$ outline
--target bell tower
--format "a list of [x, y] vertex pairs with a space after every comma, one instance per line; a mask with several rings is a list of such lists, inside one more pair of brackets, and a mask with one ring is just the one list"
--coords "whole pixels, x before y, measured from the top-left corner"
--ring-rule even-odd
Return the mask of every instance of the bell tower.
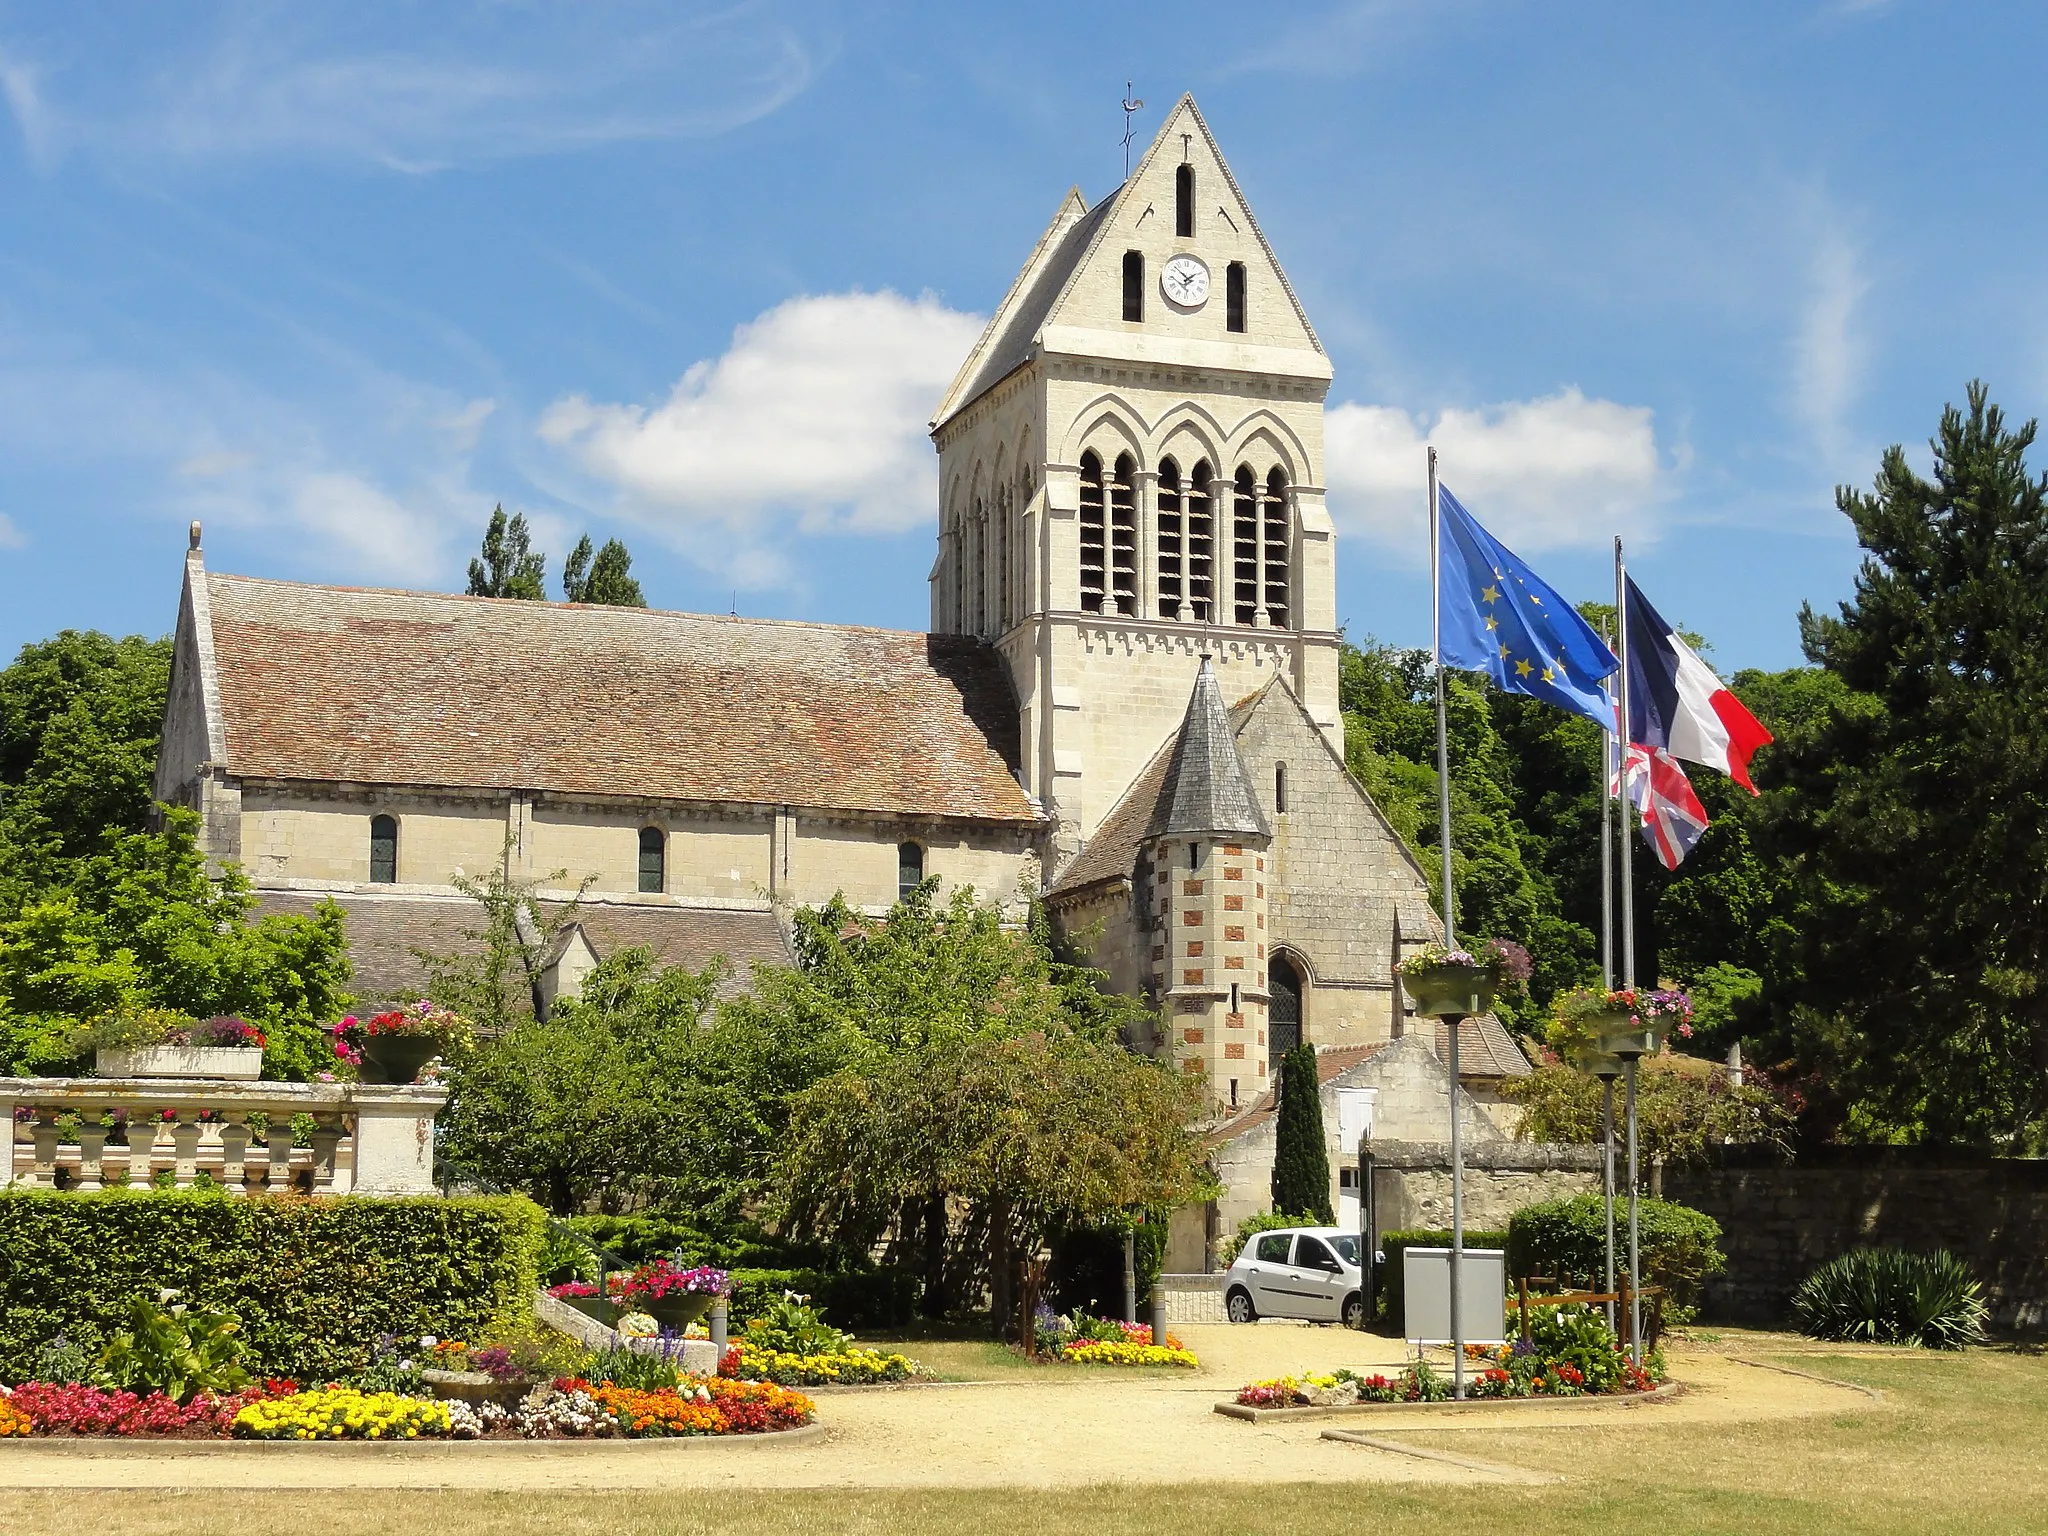
[[1093, 206], [1071, 190], [949, 389], [931, 427], [940, 457], [939, 550], [930, 575], [932, 630], [982, 636], [1001, 650], [1022, 711], [1023, 784], [1057, 820], [1054, 866], [1077, 851], [1182, 719], [1205, 656], [1226, 705], [1281, 674], [1340, 754], [1333, 528], [1324, 503], [1322, 426], [1331, 365], [1191, 97], [1181, 98], [1127, 181]]

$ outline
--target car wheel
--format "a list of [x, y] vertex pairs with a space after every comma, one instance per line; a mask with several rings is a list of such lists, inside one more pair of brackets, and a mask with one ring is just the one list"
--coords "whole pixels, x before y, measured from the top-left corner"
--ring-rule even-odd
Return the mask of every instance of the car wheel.
[[1248, 1292], [1240, 1288], [1231, 1289], [1226, 1299], [1226, 1310], [1229, 1321], [1238, 1324], [1249, 1324], [1257, 1321], [1256, 1309]]
[[1362, 1329], [1364, 1325], [1364, 1306], [1362, 1296], [1358, 1293], [1353, 1293], [1345, 1298], [1342, 1309], [1342, 1322], [1344, 1327], [1352, 1329]]

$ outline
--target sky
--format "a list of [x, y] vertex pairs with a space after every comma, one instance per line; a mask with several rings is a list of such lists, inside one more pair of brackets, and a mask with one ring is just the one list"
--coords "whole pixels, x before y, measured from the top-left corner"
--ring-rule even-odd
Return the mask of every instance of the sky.
[[1922, 465], [1942, 408], [1980, 376], [2014, 419], [2035, 416], [2048, 396], [2047, 115], [2037, 105], [2048, 8], [1898, 0], [1543, 5], [1497, 0], [1130, 4], [226, 4], [0, 4], [0, 657], [67, 626], [161, 635], [173, 626], [187, 522], [203, 519], [209, 568], [299, 580], [457, 590], [494, 504], [529, 517], [553, 581], [577, 536], [623, 537], [655, 607], [922, 628], [936, 512], [929, 413], [1070, 185], [1095, 203], [1120, 180], [1127, 79], [1140, 149], [1180, 92], [1193, 92], [1332, 359], [1326, 482], [1340, 536], [1338, 613], [1351, 635], [1428, 642], [1423, 445], [1469, 509], [1572, 598], [1610, 597], [1612, 537], [1661, 611], [1707, 638], [1724, 669], [1796, 665], [1799, 608], [1848, 596], [1860, 556], [1833, 487], [1868, 484], [1892, 442]]

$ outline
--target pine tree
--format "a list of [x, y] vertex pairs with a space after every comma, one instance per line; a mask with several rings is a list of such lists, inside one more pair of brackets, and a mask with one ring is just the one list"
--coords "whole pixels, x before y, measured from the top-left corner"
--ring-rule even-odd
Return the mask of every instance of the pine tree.
[[1319, 1224], [1330, 1225], [1335, 1220], [1329, 1196], [1330, 1172], [1324, 1136], [1315, 1048], [1305, 1041], [1291, 1049], [1283, 1059], [1281, 1071], [1281, 1093], [1277, 1126], [1274, 1198], [1275, 1210], [1314, 1218]]
[[546, 601], [544, 579], [545, 556], [531, 550], [529, 529], [523, 514], [513, 514], [508, 521], [501, 504], [494, 510], [483, 539], [480, 559], [472, 559], [468, 568], [468, 595]]
[[621, 540], [611, 539], [597, 552], [593, 563], [591, 538], [585, 533], [570, 554], [564, 564], [563, 583], [566, 600], [575, 603], [638, 607], [647, 607], [639, 582], [630, 575], [631, 557]]

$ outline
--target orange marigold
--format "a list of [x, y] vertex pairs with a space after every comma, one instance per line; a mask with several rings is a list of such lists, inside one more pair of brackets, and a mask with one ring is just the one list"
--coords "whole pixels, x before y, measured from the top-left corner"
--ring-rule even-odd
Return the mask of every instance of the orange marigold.
[[27, 1437], [33, 1432], [33, 1422], [29, 1415], [15, 1406], [5, 1396], [0, 1396], [0, 1438], [11, 1437]]

